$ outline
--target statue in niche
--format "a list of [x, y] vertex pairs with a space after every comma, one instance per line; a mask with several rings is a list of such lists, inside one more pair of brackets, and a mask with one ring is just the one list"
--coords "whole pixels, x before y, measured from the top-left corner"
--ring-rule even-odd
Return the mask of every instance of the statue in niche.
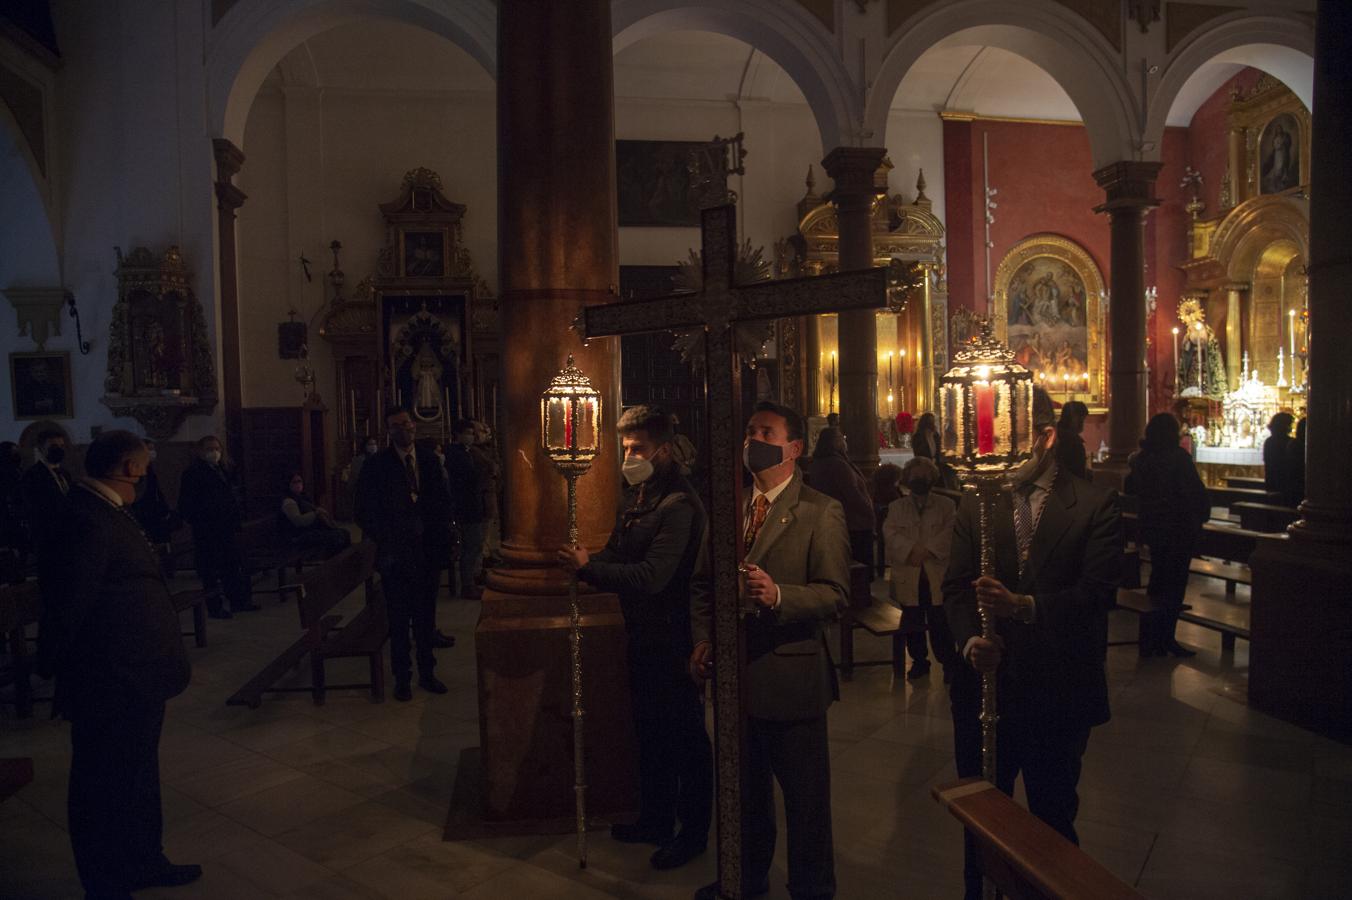
[[141, 292], [131, 300], [133, 391], [139, 394], [172, 391], [181, 389], [181, 370], [183, 354], [181, 346], [182, 332], [179, 323], [177, 296], [172, 293], [157, 297]]
[[417, 387], [415, 409], [421, 418], [432, 419], [439, 417], [443, 404], [440, 387], [441, 378], [444, 368], [439, 361], [430, 342], [424, 342], [415, 359], [415, 366]]
[[1204, 397], [1219, 399], [1226, 393], [1228, 386], [1225, 363], [1220, 346], [1211, 328], [1205, 321], [1205, 313], [1198, 299], [1186, 299], [1179, 304], [1179, 317], [1182, 342], [1179, 355], [1177, 393], [1180, 397]]
[[398, 299], [406, 304], [418, 302], [418, 310], [403, 321], [394, 333], [391, 345], [392, 374], [398, 405], [408, 410], [420, 422], [447, 422], [459, 416], [460, 387], [459, 371], [462, 348], [459, 306], [442, 308], [451, 298], [425, 298], [403, 297]]

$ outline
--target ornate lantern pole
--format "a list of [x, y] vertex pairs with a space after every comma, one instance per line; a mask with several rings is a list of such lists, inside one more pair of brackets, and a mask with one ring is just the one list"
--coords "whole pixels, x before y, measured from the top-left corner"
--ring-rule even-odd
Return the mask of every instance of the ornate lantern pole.
[[[588, 471], [600, 448], [601, 394], [591, 386], [589, 378], [576, 368], [570, 353], [564, 368], [553, 378], [541, 397], [541, 439], [544, 452], [567, 481], [568, 539], [570, 546], [578, 542], [576, 481]], [[582, 700], [582, 685], [580, 615], [576, 573], [569, 579], [572, 714], [574, 730], [574, 782], [578, 858], [580, 868], [586, 868], [586, 785], [584, 759], [584, 712]]]
[[[1035, 437], [1033, 422], [1033, 374], [1016, 362], [1013, 352], [991, 334], [990, 320], [985, 321], [981, 334], [954, 354], [954, 366], [942, 377], [940, 395], [943, 414], [942, 454], [963, 476], [965, 489], [974, 491], [979, 505], [980, 567], [982, 576], [995, 576], [993, 524], [995, 501], [1011, 470], [1030, 458]], [[995, 673], [982, 673], [981, 737], [983, 777], [994, 784], [996, 776], [996, 726], [998, 721]], [[983, 639], [995, 639], [995, 618], [983, 608], [979, 612]], [[993, 895], [992, 882], [986, 881], [987, 896]]]

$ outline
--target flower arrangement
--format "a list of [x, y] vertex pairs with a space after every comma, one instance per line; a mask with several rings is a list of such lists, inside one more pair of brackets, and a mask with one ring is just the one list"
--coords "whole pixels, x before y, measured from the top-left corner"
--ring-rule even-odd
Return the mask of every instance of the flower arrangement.
[[895, 421], [898, 434], [913, 434], [915, 425], [913, 415], [906, 411], [901, 411], [896, 416]]

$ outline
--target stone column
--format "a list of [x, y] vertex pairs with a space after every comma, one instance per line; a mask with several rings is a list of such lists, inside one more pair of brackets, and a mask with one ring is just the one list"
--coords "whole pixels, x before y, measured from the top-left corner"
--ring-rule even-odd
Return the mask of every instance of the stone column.
[[1250, 562], [1253, 573], [1249, 697], [1252, 707], [1344, 740], [1352, 738], [1352, 594], [1352, 468], [1347, 465], [1347, 452], [1352, 445], [1352, 357], [1342, 344], [1352, 325], [1352, 260], [1346, 247], [1345, 210], [1352, 201], [1352, 173], [1345, 164], [1346, 147], [1352, 139], [1352, 6], [1341, 0], [1319, 0], [1317, 15], [1310, 194], [1310, 344], [1305, 499], [1300, 505], [1301, 520], [1289, 528], [1289, 540], [1261, 541]]
[[[866, 474], [878, 467], [877, 381], [878, 375], [876, 318], [874, 310], [857, 310], [839, 313], [839, 373], [840, 421], [849, 445], [849, 456]], [[821, 163], [836, 185], [830, 197], [837, 210], [839, 271], [871, 268], [874, 264], [871, 214], [876, 192], [874, 178], [886, 152], [884, 148], [836, 147]]]
[[1227, 314], [1225, 335], [1227, 363], [1228, 390], [1237, 390], [1243, 371], [1243, 356], [1245, 344], [1245, 335], [1243, 317], [1243, 293], [1247, 290], [1247, 286], [1240, 284], [1231, 284], [1226, 286], [1227, 298]]
[[222, 394], [225, 429], [225, 444], [228, 455], [237, 461], [241, 460], [243, 452], [242, 395], [238, 293], [236, 215], [247, 196], [233, 184], [233, 178], [239, 171], [245, 159], [243, 152], [227, 139], [217, 138], [212, 141], [218, 179], [214, 183], [218, 204], [219, 286]]
[[[491, 573], [476, 634], [485, 817], [492, 820], [557, 819], [564, 830], [571, 824], [573, 771], [567, 584], [553, 559], [567, 539], [566, 483], [540, 450], [539, 396], [570, 354], [603, 396], [604, 450], [578, 485], [578, 517], [581, 542], [595, 551], [604, 545], [615, 518], [619, 478], [613, 426], [618, 413], [615, 340], [593, 341], [586, 349], [570, 326], [585, 304], [613, 301], [618, 281], [611, 24], [609, 0], [541, 4], [527, 0], [504, 0], [499, 4], [498, 103], [499, 266], [504, 327], [501, 394], [505, 471], [503, 556], [508, 566]], [[615, 595], [586, 594], [583, 607], [583, 650], [590, 810], [601, 813], [631, 809], [635, 761], [629, 713], [623, 625]]]
[[1097, 183], [1106, 190], [1107, 202], [1097, 207], [1096, 212], [1107, 212], [1110, 218], [1110, 291], [1108, 320], [1109, 390], [1108, 436], [1110, 468], [1124, 468], [1127, 456], [1137, 447], [1143, 433], [1147, 415], [1146, 326], [1144, 229], [1145, 215], [1159, 202], [1154, 195], [1154, 181], [1162, 164], [1150, 162], [1120, 161], [1093, 173]]

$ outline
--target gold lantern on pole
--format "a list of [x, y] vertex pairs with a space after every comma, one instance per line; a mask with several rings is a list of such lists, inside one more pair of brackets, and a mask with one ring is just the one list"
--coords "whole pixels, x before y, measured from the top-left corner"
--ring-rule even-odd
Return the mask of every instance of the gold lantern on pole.
[[[966, 489], [974, 491], [979, 505], [980, 567], [982, 576], [995, 576], [993, 528], [995, 501], [1010, 472], [1030, 458], [1036, 437], [1033, 421], [1033, 374], [1015, 361], [1015, 354], [991, 334], [990, 321], [986, 321], [980, 335], [954, 353], [954, 366], [941, 378], [940, 397], [942, 417], [941, 449], [946, 459], [961, 475]], [[996, 773], [996, 726], [998, 722], [995, 673], [982, 673], [981, 727], [983, 777], [994, 784]], [[995, 619], [987, 610], [979, 610], [982, 638], [995, 639]]]
[[[570, 353], [564, 367], [551, 381], [540, 400], [542, 449], [567, 481], [568, 539], [570, 546], [578, 542], [576, 480], [588, 471], [600, 448], [601, 394], [591, 386], [590, 379], [577, 369]], [[576, 573], [569, 580], [572, 715], [574, 730], [574, 782], [578, 858], [580, 868], [586, 868], [586, 785], [584, 761], [584, 712], [582, 700], [582, 684], [580, 618]]]

